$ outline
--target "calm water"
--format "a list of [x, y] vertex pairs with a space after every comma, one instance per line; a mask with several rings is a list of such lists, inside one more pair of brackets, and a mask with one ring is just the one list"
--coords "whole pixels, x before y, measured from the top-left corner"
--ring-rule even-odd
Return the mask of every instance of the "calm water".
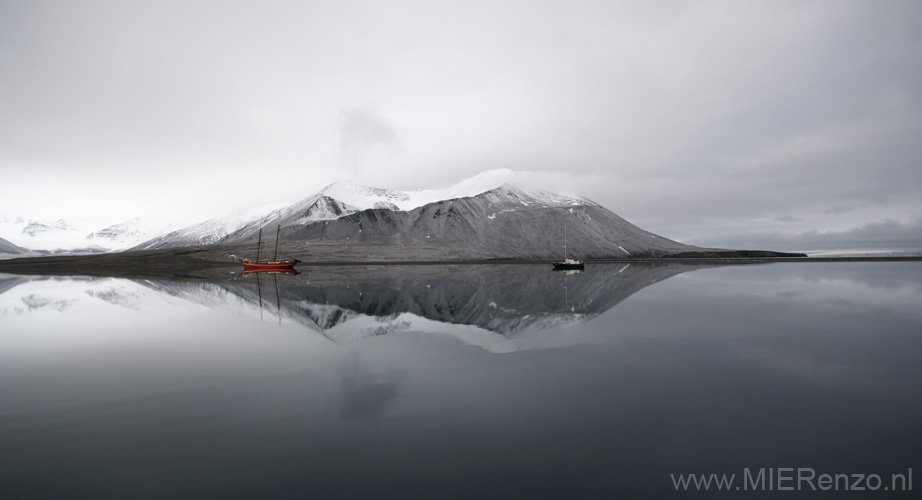
[[[215, 283], [0, 276], [0, 498], [615, 498], [736, 498], [738, 493], [676, 491], [670, 474], [735, 474], [742, 485], [744, 469], [811, 468], [818, 474], [878, 474], [883, 480], [880, 492], [854, 492], [854, 498], [902, 498], [922, 489], [922, 263], [791, 263], [724, 267], [593, 265], [582, 275], [552, 274], [546, 266], [435, 266], [302, 269], [298, 276], [234, 276]], [[807, 491], [772, 491], [747, 497], [823, 498], [830, 493]], [[881, 491], [912, 468], [914, 492]]]

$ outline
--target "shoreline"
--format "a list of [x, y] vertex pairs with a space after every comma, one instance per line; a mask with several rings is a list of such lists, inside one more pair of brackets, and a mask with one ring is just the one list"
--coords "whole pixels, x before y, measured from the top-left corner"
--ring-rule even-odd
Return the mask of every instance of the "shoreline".
[[[713, 263], [717, 262], [736, 263], [769, 262], [851, 262], [894, 261], [922, 261], [922, 256], [896, 256], [892, 257], [673, 257], [653, 258], [637, 257], [639, 258], [583, 259], [587, 264], [647, 263]], [[524, 265], [551, 265], [551, 260], [484, 259], [472, 260], [422, 261], [341, 261], [319, 262], [300, 262], [296, 265], [317, 267], [324, 266], [398, 265], [475, 265], [492, 264], [507, 265], [511, 264]]]
[[[225, 279], [242, 271], [242, 265], [228, 257], [228, 247], [203, 246], [156, 250], [80, 255], [30, 257], [0, 260], [0, 273], [23, 275], [116, 277], [140, 279], [158, 278], [204, 280]], [[649, 257], [585, 259], [588, 266], [595, 264], [633, 264], [742, 265], [784, 262], [798, 263], [861, 262], [922, 262], [922, 256], [808, 257], [779, 257]], [[296, 269], [324, 267], [496, 265], [551, 265], [551, 260], [517, 259], [391, 260], [324, 260], [314, 261], [302, 260], [296, 265]]]

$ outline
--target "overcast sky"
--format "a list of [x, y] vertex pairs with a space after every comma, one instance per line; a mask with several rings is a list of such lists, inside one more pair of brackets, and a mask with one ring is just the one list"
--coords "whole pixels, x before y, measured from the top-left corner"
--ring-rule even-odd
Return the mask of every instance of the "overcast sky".
[[444, 186], [492, 167], [558, 173], [562, 187], [594, 200], [644, 228], [684, 242], [703, 245], [798, 250], [832, 248], [922, 248], [922, 1], [541, 2], [269, 1], [44, 2], [0, 1], [0, 214], [117, 220], [158, 211], [208, 215], [278, 201], [297, 201], [340, 177], [395, 190]]

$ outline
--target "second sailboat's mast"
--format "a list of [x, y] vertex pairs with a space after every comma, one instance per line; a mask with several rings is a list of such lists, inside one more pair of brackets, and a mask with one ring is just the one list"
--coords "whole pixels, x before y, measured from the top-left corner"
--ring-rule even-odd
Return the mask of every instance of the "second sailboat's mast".
[[277, 256], [278, 252], [279, 241], [280, 229], [280, 223], [277, 227], [277, 236], [273, 261], [277, 261], [278, 260]]
[[261, 245], [261, 229], [260, 227], [259, 232], [257, 250], [257, 256], [256, 260], [257, 264], [259, 262]]

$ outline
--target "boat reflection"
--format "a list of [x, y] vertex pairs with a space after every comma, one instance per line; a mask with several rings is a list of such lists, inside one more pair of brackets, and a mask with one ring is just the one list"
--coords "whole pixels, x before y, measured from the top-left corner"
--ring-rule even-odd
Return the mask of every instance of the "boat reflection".
[[273, 270], [265, 269], [245, 269], [239, 276], [249, 276], [262, 274], [263, 275], [295, 275], [299, 274], [297, 270], [291, 269], [277, 269]]
[[255, 276], [257, 285], [258, 303], [261, 321], [263, 318], [263, 304], [262, 289], [260, 281], [260, 275], [271, 275], [275, 286], [276, 303], [276, 307], [278, 314], [279, 323], [281, 326], [281, 299], [277, 277], [280, 275], [294, 275], [299, 274], [292, 268], [270, 268], [247, 268], [239, 275], [242, 277]]
[[560, 268], [556, 267], [552, 269], [552, 272], [557, 272], [562, 273], [566, 276], [574, 275], [577, 274], [581, 274], [585, 272], [585, 268], [570, 269]]

